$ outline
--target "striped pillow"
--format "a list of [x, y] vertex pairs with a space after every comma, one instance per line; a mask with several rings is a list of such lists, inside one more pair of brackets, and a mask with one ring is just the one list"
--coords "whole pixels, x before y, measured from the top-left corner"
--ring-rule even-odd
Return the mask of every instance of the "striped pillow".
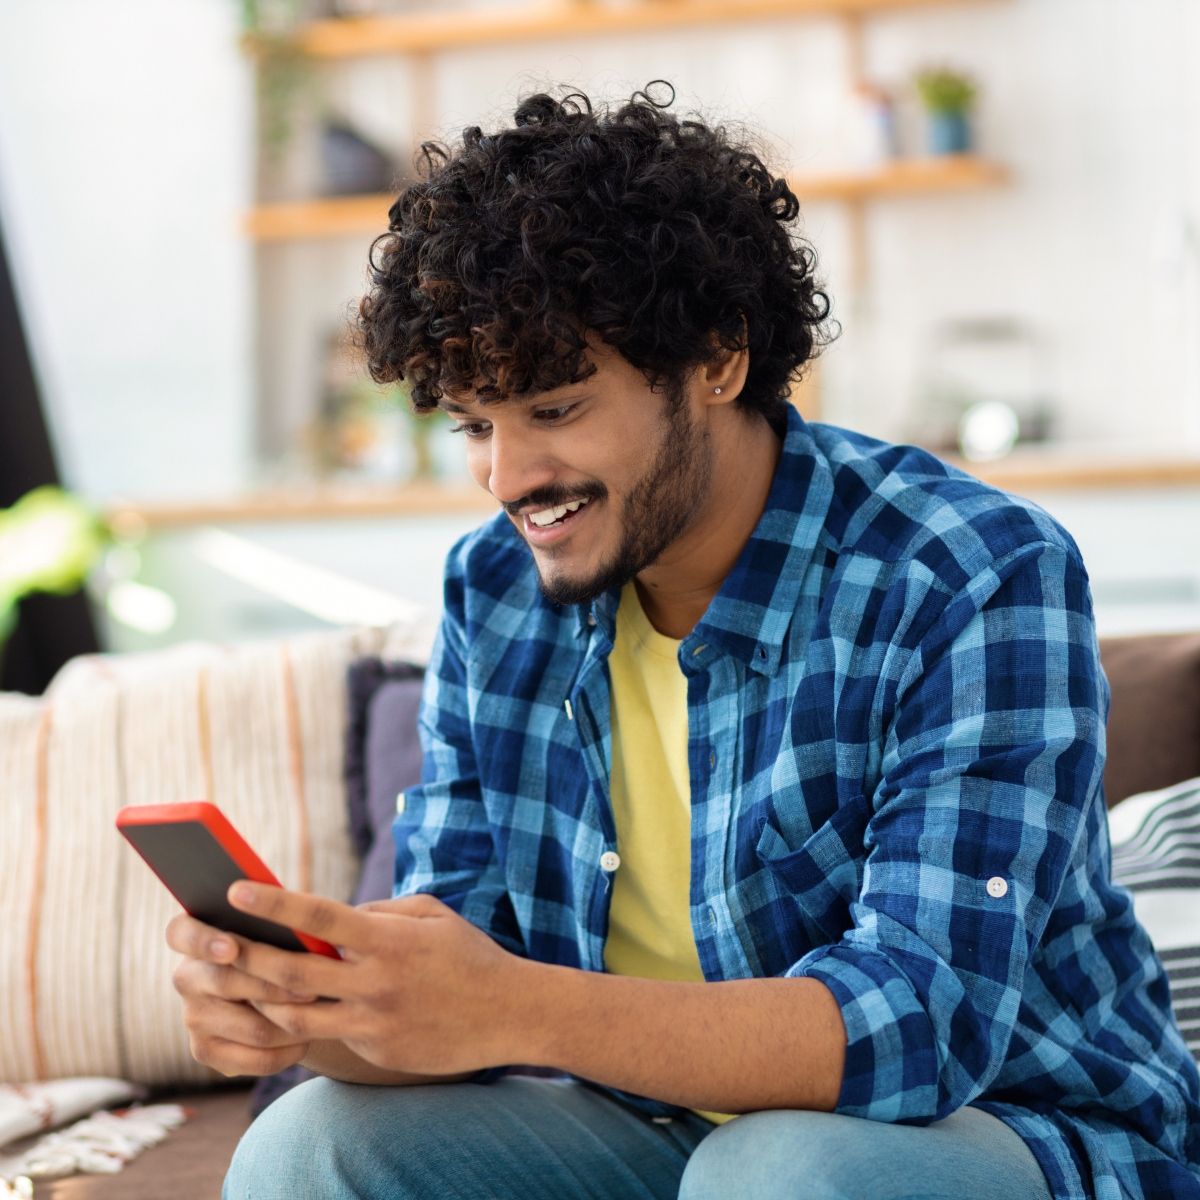
[[1145, 793], [1126, 799], [1110, 811], [1109, 820], [1113, 843], [1113, 878], [1132, 892], [1136, 914], [1150, 935], [1167, 971], [1175, 1016], [1192, 1053], [1200, 1060], [1200, 777], [1156, 792]]
[[196, 1084], [214, 1076], [192, 1060], [170, 976], [175, 957], [164, 944], [164, 928], [179, 906], [114, 830], [114, 816], [122, 805], [208, 798], [219, 804], [286, 885], [348, 899], [359, 868], [349, 833], [343, 778], [348, 666], [362, 655], [418, 655], [428, 639], [424, 631], [339, 630], [235, 647], [191, 644], [148, 654], [78, 658], [63, 668], [43, 699], [0, 694], [0, 1072], [0, 1084], [79, 1076], [111, 1076], [151, 1085]]

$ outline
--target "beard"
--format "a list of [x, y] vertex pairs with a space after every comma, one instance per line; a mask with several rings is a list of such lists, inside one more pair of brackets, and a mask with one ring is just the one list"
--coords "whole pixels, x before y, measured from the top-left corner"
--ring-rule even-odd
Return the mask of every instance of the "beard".
[[[711, 476], [708, 430], [694, 422], [681, 396], [678, 403], [668, 399], [663, 435], [653, 461], [626, 497], [620, 515], [622, 530], [620, 543], [612, 557], [588, 576], [572, 578], [562, 574], [549, 577], [538, 567], [539, 586], [546, 599], [557, 605], [587, 604], [606, 592], [623, 586], [655, 561], [682, 534], [699, 511], [708, 493]], [[607, 489], [598, 484], [590, 494], [595, 500], [607, 497]]]

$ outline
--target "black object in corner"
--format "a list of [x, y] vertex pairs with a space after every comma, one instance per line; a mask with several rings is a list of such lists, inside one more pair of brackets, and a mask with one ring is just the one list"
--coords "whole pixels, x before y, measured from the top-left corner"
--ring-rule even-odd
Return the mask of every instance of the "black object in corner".
[[[31, 356], [17, 302], [16, 288], [6, 253], [3, 223], [0, 213], [0, 508], [7, 507], [33, 488], [60, 481], [42, 408]], [[32, 595], [21, 602], [17, 627], [4, 649], [0, 667], [0, 689], [40, 694], [59, 667], [70, 657], [99, 650], [95, 622], [85, 594], [66, 596]]]

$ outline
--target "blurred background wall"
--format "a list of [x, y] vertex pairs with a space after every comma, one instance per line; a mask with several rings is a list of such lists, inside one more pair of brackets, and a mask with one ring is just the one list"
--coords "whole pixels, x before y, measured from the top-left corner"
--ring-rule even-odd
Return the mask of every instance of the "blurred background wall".
[[253, 92], [246, 64], [238, 50], [238, 11], [232, 0], [17, 1], [0, 6], [0, 202], [18, 286], [59, 453], [72, 485], [99, 501], [121, 493], [150, 498], [240, 487], [250, 466], [255, 340], [251, 287], [252, 249], [239, 232], [239, 216], [253, 201]]
[[[1091, 565], [1103, 630], [1200, 626], [1200, 76], [1190, 69], [1200, 48], [1200, 6], [1189, 0], [972, 0], [886, 5], [858, 20], [833, 11], [598, 34], [578, 30], [414, 53], [281, 55], [272, 33], [307, 35], [310, 19], [434, 9], [451, 17], [469, 4], [251, 4], [212, 0], [7, 0], [0, 8], [0, 213], [53, 440], [66, 484], [109, 512], [126, 501], [127, 544], [92, 583], [105, 597], [120, 581], [162, 592], [169, 606], [105, 606], [105, 642], [126, 649], [189, 636], [236, 637], [438, 603], [440, 561], [451, 540], [489, 511], [466, 495], [458, 448], [436, 432], [415, 438], [400, 397], [371, 393], [337, 344], [363, 281], [370, 236], [386, 224], [386, 185], [359, 187], [376, 166], [392, 181], [409, 170], [416, 136], [456, 137], [465, 124], [506, 125], [518, 94], [566, 83], [611, 102], [660, 77], [678, 89], [677, 107], [760, 129], [776, 166], [797, 178], [806, 235], [815, 243], [843, 331], [800, 403], [805, 412], [873, 434], [961, 450], [958, 421], [973, 402], [999, 399], [1021, 419], [1021, 439], [1009, 457], [972, 468], [1042, 502], [1075, 532]], [[879, 131], [882, 92], [889, 98], [896, 163], [927, 161], [930, 137], [913, 78], [930, 65], [961, 71], [976, 85], [970, 161], [981, 169], [963, 185], [859, 187], [853, 180], [888, 173]], [[474, 5], [480, 22], [520, 10], [520, 0]], [[687, 8], [687, 0], [613, 0], [612, 8]], [[258, 21], [260, 53], [249, 53], [240, 37], [248, 16]]]

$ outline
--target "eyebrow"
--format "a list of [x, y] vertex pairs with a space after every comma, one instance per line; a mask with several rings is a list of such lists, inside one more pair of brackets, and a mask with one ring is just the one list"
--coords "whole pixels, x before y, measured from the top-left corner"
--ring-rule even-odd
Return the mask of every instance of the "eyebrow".
[[[572, 394], [554, 399], [550, 399], [543, 394], [527, 397], [514, 402], [529, 406], [538, 403], [564, 404], [577, 402], [590, 397], [591, 393], [586, 391], [580, 393]], [[454, 415], [471, 416], [476, 415], [473, 410], [444, 397], [437, 401], [437, 407], [449, 414]]]

